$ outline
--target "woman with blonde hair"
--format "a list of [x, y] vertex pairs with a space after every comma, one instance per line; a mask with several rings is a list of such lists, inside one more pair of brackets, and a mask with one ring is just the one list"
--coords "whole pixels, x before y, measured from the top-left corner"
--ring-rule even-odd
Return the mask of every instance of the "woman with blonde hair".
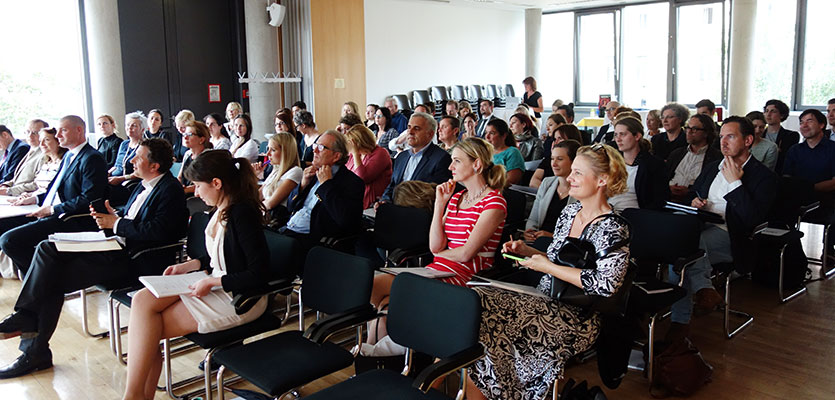
[[470, 103], [465, 99], [458, 101], [458, 117], [463, 120], [466, 115], [474, 113], [473, 112], [472, 107]]
[[437, 185], [438, 184], [414, 180], [402, 182], [395, 187], [392, 198], [392, 202], [396, 205], [405, 207], [420, 208], [432, 212], [434, 207], [435, 193]]
[[225, 112], [225, 116], [227, 121], [223, 124], [227, 132], [232, 133], [235, 128], [234, 121], [239, 115], [243, 114], [243, 109], [241, 104], [237, 102], [228, 102]]
[[96, 149], [104, 156], [108, 169], [114, 167], [120, 146], [123, 139], [118, 136], [117, 127], [113, 118], [113, 117], [107, 114], [101, 114], [96, 120], [96, 130], [101, 136], [98, 140]]
[[374, 204], [383, 193], [391, 180], [392, 172], [392, 161], [387, 150], [378, 145], [372, 131], [360, 123], [349, 128], [344, 134], [348, 144], [349, 155], [346, 167], [362, 179], [365, 184], [365, 190], [363, 200], [363, 208], [367, 208]]
[[[582, 289], [585, 294], [610, 297], [619, 289], [627, 273], [629, 228], [623, 218], [617, 218], [607, 199], [626, 190], [627, 174], [623, 159], [617, 150], [603, 143], [578, 149], [567, 180], [570, 185], [569, 195], [579, 201], [564, 208], [557, 222], [553, 240], [546, 252], [539, 251], [519, 240], [505, 243], [503, 251], [517, 254], [526, 259], [518, 263], [523, 267], [544, 273], [536, 289], [546, 296], [527, 295], [491, 287], [476, 287], [482, 303], [480, 341], [486, 348], [485, 356], [470, 368], [467, 399], [543, 399], [547, 397], [550, 385], [557, 379], [562, 379], [566, 360], [590, 348], [596, 341], [600, 327], [600, 316], [595, 312], [588, 315], [582, 309], [553, 300], [550, 296], [552, 277]], [[579, 238], [585, 231], [585, 237], [602, 255], [596, 261], [596, 269], [579, 269], [555, 263], [557, 253], [568, 238]]]
[[661, 117], [659, 112], [656, 108], [647, 112], [646, 119], [647, 137], [652, 137], [660, 133], [661, 121]]
[[205, 123], [198, 121], [191, 121], [186, 123], [185, 132], [183, 135], [183, 146], [188, 149], [183, 157], [183, 163], [177, 178], [183, 186], [185, 194], [190, 194], [194, 193], [195, 188], [192, 182], [185, 177], [185, 171], [195, 158], [200, 155], [203, 151], [214, 148], [211, 142], [211, 134], [209, 128]]
[[182, 162], [187, 149], [183, 144], [183, 138], [188, 124], [196, 120], [194, 113], [191, 110], [185, 109], [177, 113], [174, 120], [176, 131], [171, 137], [172, 142], [171, 143], [174, 150], [174, 156], [177, 162]]
[[[507, 184], [504, 166], [493, 163], [493, 148], [488, 142], [480, 138], [467, 138], [454, 145], [450, 167], [452, 179], [436, 186], [434, 210], [429, 239], [430, 249], [435, 256], [433, 261], [427, 268], [455, 274], [441, 280], [448, 283], [463, 286], [471, 279], [474, 274], [493, 265], [494, 255], [500, 241], [507, 212], [506, 202], [501, 193]], [[385, 274], [375, 277], [371, 302], [381, 310], [387, 305], [394, 275]], [[369, 336], [369, 345], [386, 335], [382, 320], [375, 331], [379, 334]], [[461, 184], [466, 189], [454, 193], [456, 184]]]
[[[292, 134], [288, 132], [280, 132], [270, 137], [267, 149], [267, 155], [269, 162], [273, 167], [271, 172], [265, 180], [260, 192], [263, 204], [270, 217], [269, 226], [280, 227], [286, 224], [290, 216], [286, 206], [289, 195], [301, 181], [303, 175], [303, 171], [300, 166], [296, 141]], [[262, 173], [264, 169], [262, 165], [257, 172]]]
[[344, 103], [343, 104], [341, 111], [341, 117], [345, 117], [346, 115], [351, 114], [355, 115], [358, 117], [360, 117], [359, 111], [358, 104], [352, 101], [348, 101]]

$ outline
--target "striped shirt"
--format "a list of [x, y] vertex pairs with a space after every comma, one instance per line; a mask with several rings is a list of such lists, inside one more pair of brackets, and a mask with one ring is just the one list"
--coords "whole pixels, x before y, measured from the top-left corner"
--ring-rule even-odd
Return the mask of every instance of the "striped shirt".
[[[444, 229], [448, 242], [448, 248], [453, 249], [464, 245], [468, 239], [479, 217], [485, 210], [498, 209], [506, 214], [507, 208], [506, 201], [497, 190], [491, 191], [474, 205], [466, 209], [459, 209], [458, 205], [463, 191], [454, 194], [448, 204], [444, 225]], [[499, 244], [504, 226], [503, 220], [496, 230], [488, 240], [479, 250], [474, 258], [464, 263], [455, 262], [441, 257], [435, 257], [433, 263], [427, 266], [436, 270], [453, 272], [457, 276], [441, 279], [445, 282], [462, 286], [476, 273], [492, 266], [495, 252]]]

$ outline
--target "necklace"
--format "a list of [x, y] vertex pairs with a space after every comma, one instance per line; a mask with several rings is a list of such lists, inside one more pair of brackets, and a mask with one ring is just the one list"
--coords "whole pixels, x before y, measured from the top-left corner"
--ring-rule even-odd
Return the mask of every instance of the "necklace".
[[486, 184], [479, 192], [471, 196], [469, 191], [463, 194], [462, 199], [462, 204], [466, 205], [470, 205], [476, 201], [476, 200], [480, 199], [486, 190], [488, 186]]

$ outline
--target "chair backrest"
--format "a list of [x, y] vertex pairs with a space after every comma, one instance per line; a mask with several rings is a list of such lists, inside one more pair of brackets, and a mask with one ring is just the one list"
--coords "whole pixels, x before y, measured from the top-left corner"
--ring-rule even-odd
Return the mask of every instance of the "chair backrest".
[[302, 287], [302, 300], [304, 304], [318, 311], [328, 314], [338, 313], [368, 305], [370, 300], [373, 276], [373, 267], [368, 259], [344, 253], [332, 249], [316, 246], [308, 252], [305, 262], [305, 275]]
[[267, 151], [268, 146], [268, 142], [269, 141], [265, 140], [259, 143], [259, 154], [265, 154]]
[[515, 97], [515, 91], [512, 85], [510, 84], [505, 84], [504, 89], [504, 96], [507, 97]]
[[175, 177], [177, 177], [178, 176], [183, 164], [182, 162], [174, 162], [170, 168], [169, 170], [171, 174]]
[[407, 96], [403, 94], [396, 94], [392, 96], [396, 103], [397, 103], [398, 107], [399, 110], [408, 111], [410, 111], [412, 108], [409, 101]]
[[204, 212], [199, 212], [192, 214], [187, 234], [187, 244], [186, 244], [188, 256], [193, 259], [201, 258], [207, 254], [205, 239], [205, 230], [211, 217], [210, 215]]
[[191, 196], [186, 201], [186, 206], [188, 210], [190, 215], [194, 215], [196, 213], [204, 213], [208, 212], [211, 208], [200, 198], [196, 196]]
[[413, 91], [413, 101], [416, 106], [420, 104], [423, 104], [431, 102], [431, 99], [428, 91], [426, 90], [417, 90]]
[[466, 98], [465, 89], [463, 85], [455, 85], [451, 87], [451, 94], [453, 99], [457, 100], [461, 100]]
[[641, 265], [648, 262], [670, 264], [674, 263], [677, 258], [691, 255], [699, 251], [699, 246], [701, 230], [701, 222], [697, 216], [685, 214], [676, 214], [669, 212], [645, 209], [627, 209], [622, 212], [622, 216], [630, 222], [631, 230], [630, 256], [638, 260]]
[[498, 90], [495, 84], [488, 84], [487, 86], [486, 84], [487, 97], [493, 99], [500, 97], [498, 91]]
[[374, 240], [376, 246], [385, 250], [402, 249], [411, 249], [424, 246], [428, 247], [429, 235], [432, 219], [432, 215], [428, 210], [411, 207], [404, 207], [388, 203], [384, 203], [379, 206], [375, 217]]
[[783, 176], [778, 178], [778, 186], [775, 200], [771, 211], [768, 220], [771, 221], [784, 223], [792, 227], [796, 224], [797, 220], [800, 215], [800, 208], [815, 201], [814, 185], [809, 181], [793, 177]]
[[431, 89], [432, 97], [434, 101], [445, 101], [449, 99], [448, 93], [446, 87], [442, 86], [433, 86], [429, 89]]
[[507, 205], [507, 213], [504, 230], [510, 233], [510, 229], [520, 229], [523, 227], [526, 216], [525, 214], [528, 196], [516, 190], [507, 189], [502, 192], [502, 196], [505, 198]]
[[471, 289], [453, 285], [411, 274], [406, 273], [397, 275], [392, 285], [387, 324], [388, 333], [395, 342], [417, 351], [437, 357], [444, 358], [472, 347], [478, 343], [481, 314], [481, 304], [478, 295]]
[[469, 97], [472, 99], [476, 100], [484, 98], [481, 86], [479, 85], [470, 85], [469, 88]]
[[289, 279], [295, 277], [301, 270], [303, 259], [303, 254], [300, 243], [295, 239], [278, 233], [268, 229], [264, 229], [264, 233], [266, 240], [270, 256], [270, 275], [272, 279]]

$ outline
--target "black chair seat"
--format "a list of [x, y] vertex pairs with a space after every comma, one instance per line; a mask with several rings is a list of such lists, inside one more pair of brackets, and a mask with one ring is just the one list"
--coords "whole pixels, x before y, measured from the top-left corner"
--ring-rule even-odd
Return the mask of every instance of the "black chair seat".
[[278, 395], [314, 380], [322, 376], [352, 366], [354, 359], [350, 352], [335, 344], [328, 342], [317, 344], [303, 337], [301, 331], [289, 331], [241, 346], [221, 350], [215, 354], [214, 360], [241, 376], [245, 376], [247, 380], [271, 395]]
[[138, 289], [138, 287], [130, 287], [132, 288], [127, 288], [115, 290], [111, 292], [110, 296], [116, 301], [129, 308], [130, 308], [132, 298], [129, 294], [134, 291]]
[[[669, 307], [669, 305], [674, 303], [680, 299], [686, 296], [686, 290], [675, 284], [653, 280], [653, 286], [657, 285], [672, 289], [671, 291], [650, 294], [634, 285], [631, 289], [628, 308], [631, 311], [653, 314], [657, 313]], [[646, 282], [646, 279], [641, 279], [635, 278], [636, 282], [642, 281]]]
[[713, 271], [720, 274], [724, 274], [729, 273], [735, 269], [734, 263], [730, 262], [725, 262], [721, 263], [713, 264], [712, 267]]
[[105, 282], [94, 285], [103, 292], [126, 288], [134, 288], [140, 285], [136, 276], [132, 276]]
[[323, 390], [304, 398], [313, 400], [334, 399], [381, 399], [449, 399], [449, 397], [434, 389], [425, 394], [416, 388], [412, 387], [412, 379], [389, 370], [380, 369], [366, 372], [339, 384]]
[[249, 323], [229, 329], [206, 334], [194, 333], [183, 336], [206, 350], [212, 348], [238, 341], [241, 341], [249, 337], [272, 330], [278, 329], [281, 325], [281, 320], [269, 312], [265, 312], [261, 317]]

